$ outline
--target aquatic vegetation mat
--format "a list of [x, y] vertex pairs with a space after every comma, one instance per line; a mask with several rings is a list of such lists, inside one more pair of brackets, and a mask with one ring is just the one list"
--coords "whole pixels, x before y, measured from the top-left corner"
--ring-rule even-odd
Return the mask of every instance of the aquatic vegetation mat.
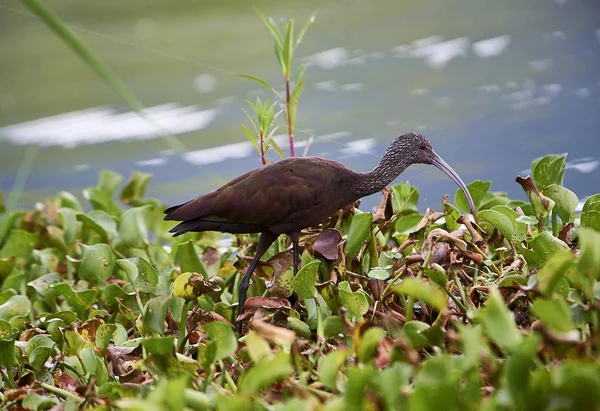
[[97, 186], [83, 190], [83, 201], [64, 191], [40, 203], [32, 210], [6, 210], [0, 201], [0, 397], [3, 407], [17, 409], [219, 409], [226, 410], [269, 409], [498, 410], [593, 410], [600, 405], [599, 325], [600, 291], [600, 193], [588, 198], [580, 212], [575, 213], [579, 198], [562, 184], [566, 156], [551, 155], [533, 161], [531, 177], [516, 177], [530, 201], [511, 200], [503, 193], [490, 191], [491, 182], [475, 181], [468, 185], [477, 209], [475, 217], [461, 213], [469, 208], [460, 190], [451, 201], [443, 197], [438, 210], [418, 211], [419, 190], [405, 182], [385, 190], [376, 213], [362, 212], [359, 205], [342, 210], [319, 226], [305, 230], [301, 235], [302, 265], [296, 278], [292, 273], [292, 255], [288, 240], [282, 235], [266, 254], [253, 277], [242, 321], [245, 334], [240, 337], [234, 332], [239, 281], [252, 257], [258, 236], [192, 232], [174, 239], [167, 233], [173, 224], [162, 220], [165, 205], [144, 195], [152, 176], [135, 172], [123, 186], [123, 177], [109, 170], [101, 173]]

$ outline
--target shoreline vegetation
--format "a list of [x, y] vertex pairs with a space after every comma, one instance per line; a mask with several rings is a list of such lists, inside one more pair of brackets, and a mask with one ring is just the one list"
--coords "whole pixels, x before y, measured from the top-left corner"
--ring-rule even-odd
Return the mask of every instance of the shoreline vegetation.
[[[344, 409], [421, 410], [597, 410], [600, 403], [600, 193], [588, 197], [580, 213], [575, 213], [579, 198], [563, 184], [566, 154], [545, 156], [532, 161], [531, 176], [515, 177], [529, 201], [509, 199], [505, 193], [491, 191], [491, 182], [475, 180], [467, 185], [476, 205], [475, 216], [469, 215], [466, 199], [458, 189], [453, 197], [443, 196], [438, 210], [419, 208], [419, 189], [403, 181], [385, 190], [376, 213], [362, 212], [357, 202], [301, 234], [301, 269], [294, 278], [289, 240], [282, 235], [265, 254], [252, 279], [242, 338], [233, 331], [240, 279], [250, 262], [258, 236], [192, 232], [173, 239], [167, 231], [175, 224], [162, 220], [165, 204], [145, 195], [152, 175], [135, 171], [128, 179], [112, 171], [101, 171], [97, 185], [83, 190], [84, 204], [65, 190], [24, 211], [13, 207], [27, 178], [27, 163], [19, 171], [21, 183], [6, 206], [0, 191], [0, 403], [6, 409], [241, 410], [340, 410]], [[285, 90], [280, 93], [258, 77], [239, 74], [270, 89], [277, 100], [251, 103], [244, 132], [265, 164], [269, 148], [284, 156], [271, 137], [279, 124], [287, 129], [292, 149], [295, 117], [306, 75], [303, 67], [292, 73], [294, 53], [315, 15], [296, 32], [293, 18], [278, 24], [259, 13], [272, 37], [276, 57], [284, 78]], [[21, 0], [128, 102], [137, 110], [143, 106], [118, 82], [106, 78], [108, 68], [37, 0]], [[185, 150], [176, 138], [160, 132], [168, 143]], [[287, 299], [294, 291], [300, 300], [292, 307]]]

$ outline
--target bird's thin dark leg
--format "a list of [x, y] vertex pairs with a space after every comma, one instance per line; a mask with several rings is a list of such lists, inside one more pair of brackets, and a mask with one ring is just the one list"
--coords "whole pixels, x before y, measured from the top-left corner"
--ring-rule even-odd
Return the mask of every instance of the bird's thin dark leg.
[[[273, 242], [277, 239], [278, 235], [270, 232], [263, 232], [260, 237], [256, 250], [255, 256], [249, 266], [240, 283], [239, 289], [238, 312], [238, 317], [243, 313], [243, 306], [246, 300], [246, 296], [252, 274], [260, 259], [268, 249]], [[240, 335], [242, 331], [242, 323], [237, 321], [236, 330]]]
[[[298, 272], [300, 263], [299, 244], [298, 246], [300, 233], [291, 233], [290, 236], [292, 242], [293, 260], [293, 275], [296, 276]], [[294, 292], [293, 292], [288, 299], [292, 307], [295, 305], [298, 299], [298, 295]]]
[[293, 272], [294, 276], [296, 275], [299, 269], [300, 262], [299, 247], [298, 242], [299, 244], [299, 233], [291, 233], [290, 236], [292, 241], [293, 259], [293, 265], [294, 263]]

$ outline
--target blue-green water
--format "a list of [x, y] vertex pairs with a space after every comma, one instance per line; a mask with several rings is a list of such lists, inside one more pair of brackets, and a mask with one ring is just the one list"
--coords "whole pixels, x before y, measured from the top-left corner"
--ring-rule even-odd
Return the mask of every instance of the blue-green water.
[[[239, 72], [260, 76], [280, 88], [282, 84], [268, 31], [253, 10], [254, 5], [273, 18], [296, 16], [301, 22], [318, 8], [317, 18], [299, 47], [297, 63], [307, 63], [307, 84], [299, 105], [297, 139], [302, 142], [313, 136], [308, 154], [331, 157], [363, 172], [374, 166], [390, 141], [401, 132], [416, 130], [428, 136], [436, 149], [467, 181], [493, 179], [493, 189], [522, 197], [514, 176], [526, 172], [533, 158], [549, 153], [568, 152], [570, 161], [564, 182], [582, 198], [600, 190], [600, 4], [597, 0], [415, 1], [268, 1], [250, 2], [105, 0], [96, 2], [46, 1], [121, 78], [147, 106], [154, 121], [178, 136], [191, 153], [182, 157], [173, 153], [152, 127], [129, 112], [113, 92], [17, 1], [0, 0], [0, 188], [10, 192], [28, 144], [41, 146], [19, 204], [25, 206], [62, 188], [76, 191], [94, 184], [99, 170], [107, 167], [127, 175], [136, 169], [155, 174], [150, 193], [170, 204], [200, 194], [259, 164], [259, 157], [253, 152], [240, 129], [246, 99], [270, 96], [256, 84], [229, 74]], [[452, 183], [430, 166], [411, 167], [402, 177], [421, 187], [423, 205], [436, 205], [443, 194], [456, 190]]]

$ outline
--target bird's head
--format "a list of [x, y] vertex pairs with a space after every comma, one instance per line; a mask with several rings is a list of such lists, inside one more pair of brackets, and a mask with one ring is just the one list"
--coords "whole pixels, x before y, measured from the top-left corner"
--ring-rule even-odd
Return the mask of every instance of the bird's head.
[[434, 151], [432, 146], [428, 139], [421, 134], [414, 132], [408, 132], [397, 137], [387, 151], [400, 161], [406, 161], [411, 164], [417, 163], [434, 165], [443, 172], [458, 185], [465, 195], [469, 204], [471, 213], [475, 213], [473, 200], [466, 186], [458, 174]]

